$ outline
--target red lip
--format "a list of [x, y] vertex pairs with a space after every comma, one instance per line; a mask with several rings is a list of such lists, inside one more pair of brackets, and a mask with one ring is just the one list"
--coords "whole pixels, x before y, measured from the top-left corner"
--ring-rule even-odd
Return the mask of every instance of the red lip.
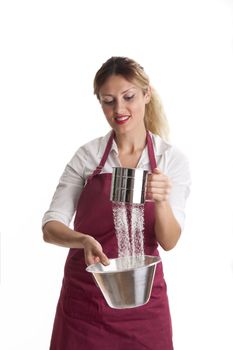
[[118, 124], [123, 124], [127, 122], [129, 120], [130, 116], [128, 115], [116, 115], [118, 116], [114, 116], [114, 121]]

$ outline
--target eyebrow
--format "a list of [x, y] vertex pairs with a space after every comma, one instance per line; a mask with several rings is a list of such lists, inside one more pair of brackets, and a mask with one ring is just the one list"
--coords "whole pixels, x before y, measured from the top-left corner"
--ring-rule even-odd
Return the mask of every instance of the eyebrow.
[[[136, 89], [136, 87], [132, 87], [126, 90], [121, 93], [122, 95], [126, 93], [130, 90], [132, 89]], [[113, 97], [113, 95], [111, 94], [102, 94], [102, 96], [108, 96]]]

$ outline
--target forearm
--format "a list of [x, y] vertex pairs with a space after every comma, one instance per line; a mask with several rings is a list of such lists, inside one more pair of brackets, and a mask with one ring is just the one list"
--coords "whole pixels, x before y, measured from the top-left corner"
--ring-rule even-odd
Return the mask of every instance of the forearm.
[[46, 242], [50, 243], [69, 248], [83, 248], [84, 250], [85, 261], [87, 265], [95, 263], [100, 262], [105, 265], [109, 265], [109, 261], [107, 257], [103, 252], [100, 243], [95, 240], [92, 236], [75, 231], [71, 229], [67, 226], [57, 221], [50, 221], [45, 224], [43, 228], [43, 237]]
[[163, 201], [155, 204], [155, 215], [156, 219], [155, 224], [155, 230], [156, 238], [161, 247], [165, 250], [171, 250], [176, 244], [179, 239], [181, 233], [181, 229], [180, 226], [175, 218], [171, 208], [168, 202], [167, 201]]
[[56, 221], [48, 221], [43, 228], [43, 235], [44, 241], [61, 246], [71, 248], [84, 248], [84, 242], [88, 235], [83, 234], [75, 231], [71, 229], [67, 226], [60, 222]]

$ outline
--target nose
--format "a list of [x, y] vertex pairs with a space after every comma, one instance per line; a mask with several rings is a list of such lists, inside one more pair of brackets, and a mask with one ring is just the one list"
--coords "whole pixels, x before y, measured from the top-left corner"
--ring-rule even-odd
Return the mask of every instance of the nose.
[[124, 101], [120, 100], [115, 100], [114, 109], [114, 113], [117, 114], [124, 114], [125, 106]]

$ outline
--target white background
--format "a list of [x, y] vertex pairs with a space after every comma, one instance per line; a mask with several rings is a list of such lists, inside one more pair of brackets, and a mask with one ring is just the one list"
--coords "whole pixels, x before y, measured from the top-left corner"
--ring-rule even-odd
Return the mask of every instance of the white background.
[[95, 72], [106, 59], [113, 55], [123, 55], [135, 58], [145, 69], [162, 99], [171, 126], [171, 141], [183, 150], [189, 158], [192, 172], [192, 191], [187, 204], [186, 226], [180, 241], [175, 249], [162, 255], [168, 288], [173, 324], [175, 350], [233, 349], [232, 329], [233, 319], [233, 217], [232, 213], [233, 177], [232, 157], [233, 79], [233, 2], [229, 0], [185, 0], [131, 1], [91, 0], [79, 1], [26, 0], [16, 1], [6, 0], [0, 2], [0, 97], [0, 153], [1, 157], [0, 188], [1, 280], [0, 288], [1, 300], [0, 319], [1, 323], [0, 348], [4, 350], [48, 350], [54, 314], [60, 288], [65, 258], [67, 254], [67, 249], [45, 244], [41, 238], [41, 218], [48, 207], [59, 178], [65, 166], [77, 148], [91, 139], [105, 134], [109, 129], [91, 88]]

